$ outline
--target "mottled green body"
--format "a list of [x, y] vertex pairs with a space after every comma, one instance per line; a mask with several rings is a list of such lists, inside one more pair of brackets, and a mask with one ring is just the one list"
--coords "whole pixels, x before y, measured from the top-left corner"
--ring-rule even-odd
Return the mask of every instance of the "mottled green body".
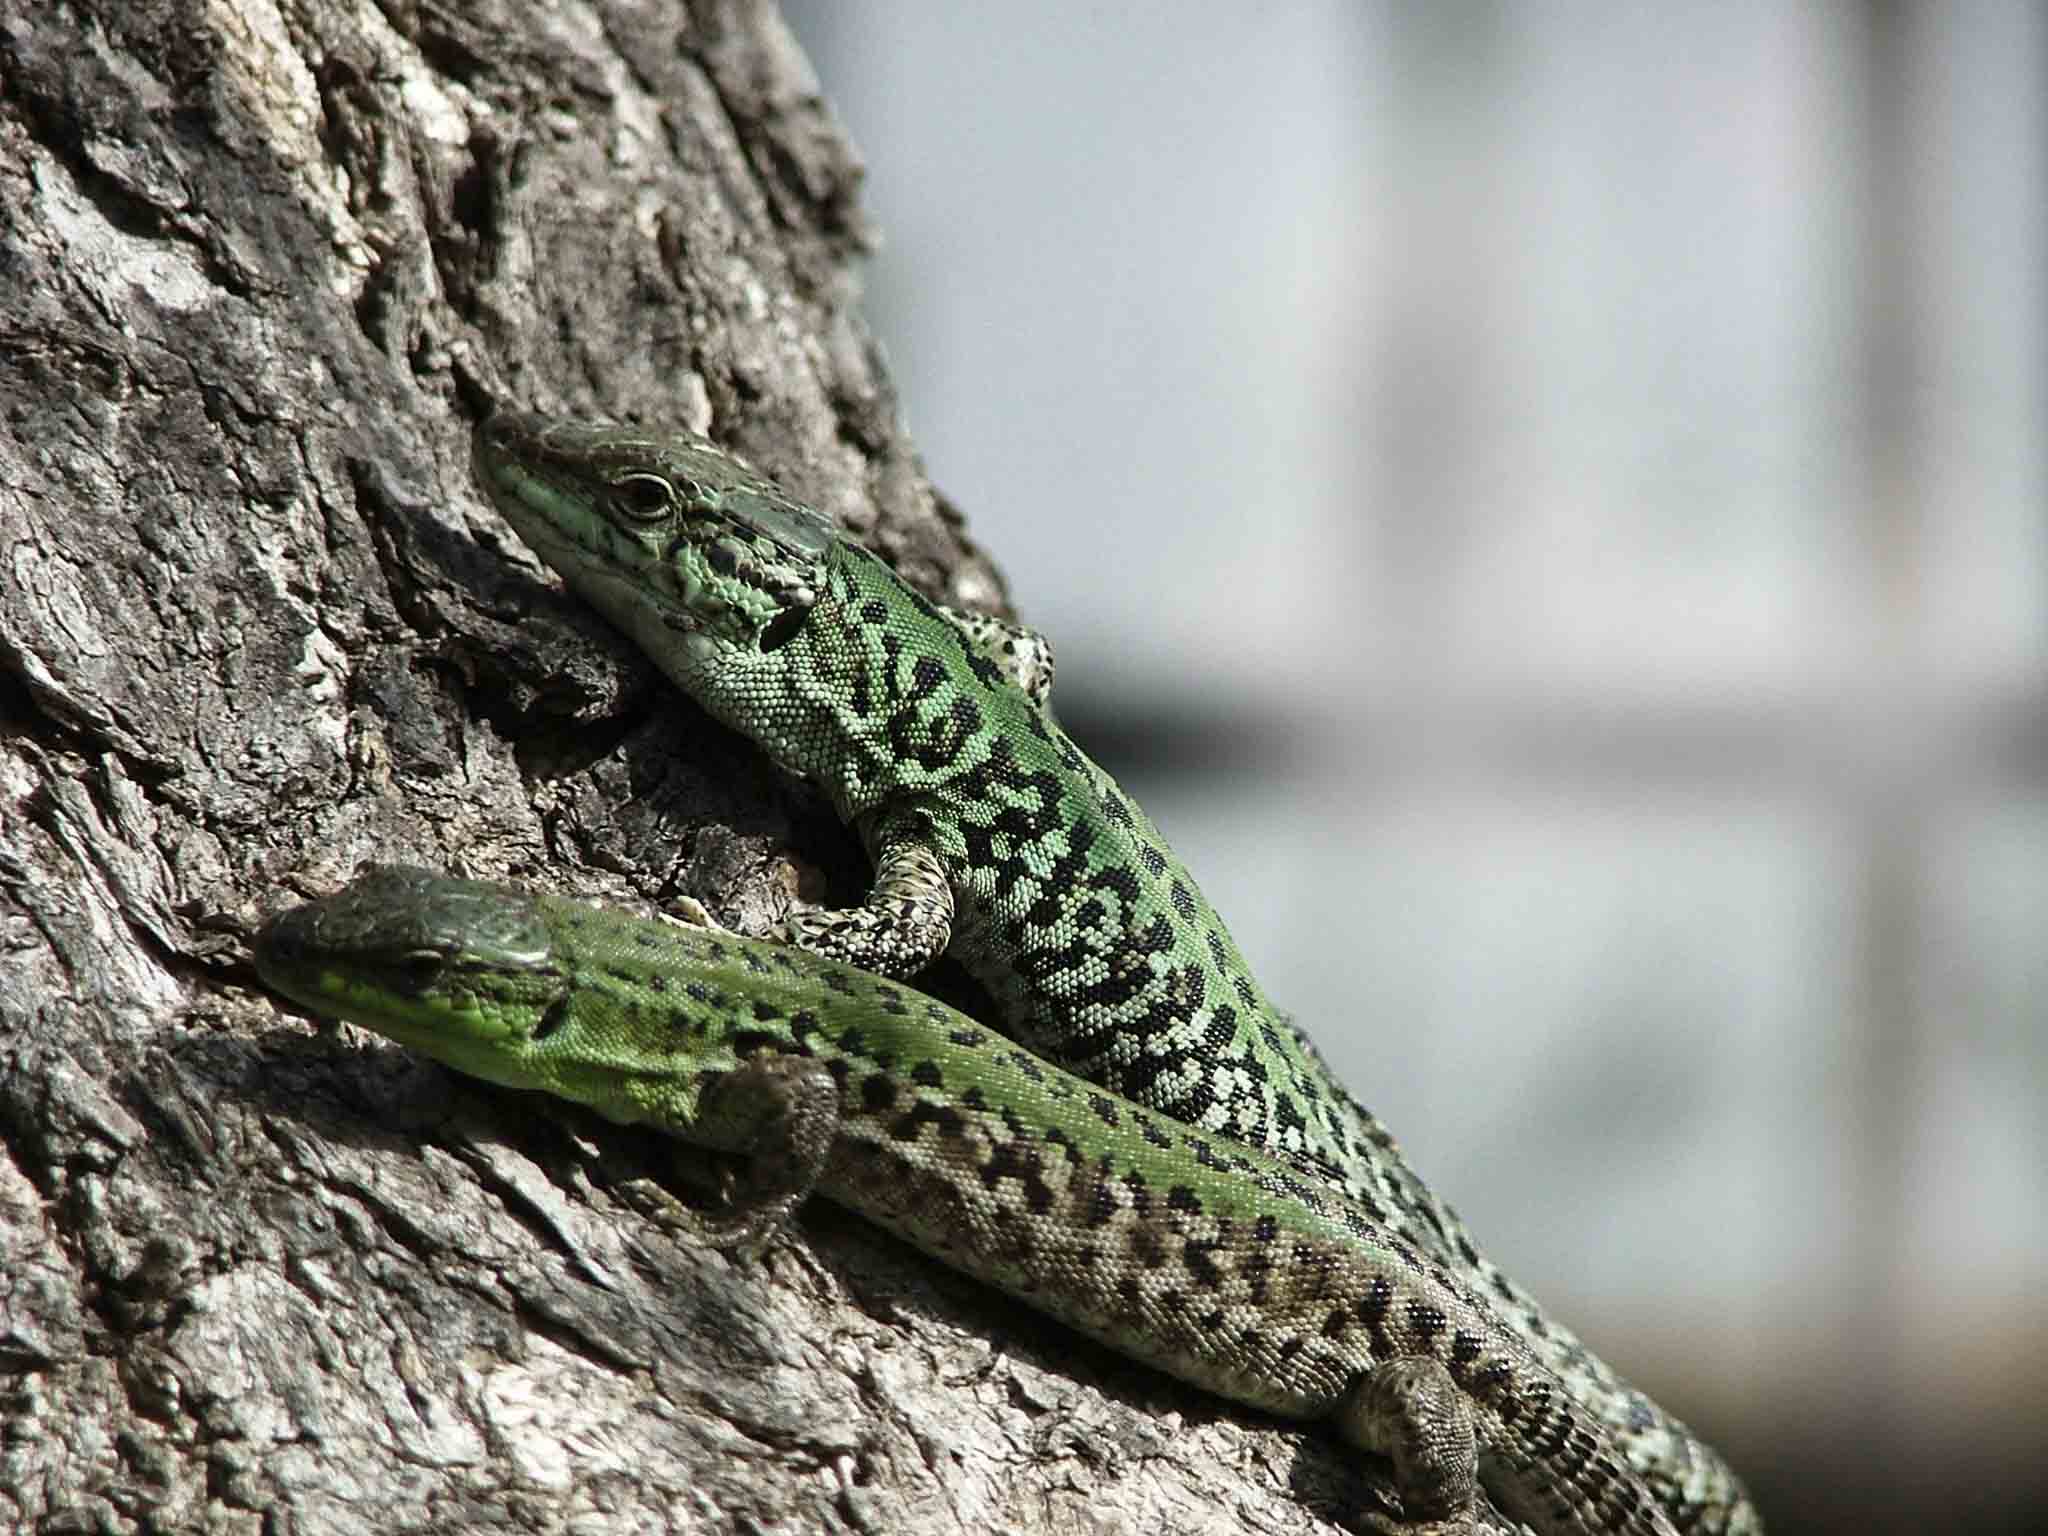
[[903, 977], [949, 951], [990, 991], [1009, 1033], [1059, 1065], [1168, 1117], [1285, 1159], [1356, 1201], [1373, 1221], [1467, 1279], [1624, 1445], [1630, 1460], [1684, 1525], [1729, 1536], [1762, 1529], [1732, 1472], [1686, 1428], [1616, 1376], [1483, 1256], [1451, 1208], [1410, 1168], [1389, 1132], [1331, 1076], [1308, 1041], [1264, 993], [1217, 914], [1143, 812], [1062, 732], [1049, 709], [1050, 654], [1038, 636], [935, 606], [813, 512], [702, 439], [629, 427], [500, 415], [479, 426], [473, 455], [478, 481], [525, 540], [712, 714], [756, 740], [781, 767], [822, 787], [874, 856], [877, 882], [862, 908], [795, 915], [778, 936], [822, 954]]
[[810, 948], [902, 976], [949, 950], [991, 993], [1011, 1033], [1062, 1065], [1174, 1118], [1307, 1163], [1430, 1248], [1442, 1246], [1456, 1219], [1392, 1153], [1392, 1137], [1340, 1087], [1264, 992], [1201, 890], [1145, 815], [1059, 727], [1036, 687], [1022, 687], [1000, 649], [906, 586], [886, 565], [707, 443], [680, 436], [499, 415], [478, 430], [478, 478], [523, 537], [712, 714], [756, 740], [781, 767], [822, 787], [876, 857], [879, 896], [859, 910], [795, 918], [790, 935]]
[[404, 869], [371, 869], [340, 894], [276, 917], [257, 938], [257, 962], [270, 985], [321, 1013], [351, 1019], [489, 1082], [559, 1094], [612, 1117], [767, 1161], [778, 1210], [814, 1186], [929, 1252], [1128, 1354], [1237, 1401], [1293, 1418], [1330, 1420], [1350, 1442], [1394, 1457], [1402, 1520], [1369, 1519], [1387, 1530], [1449, 1533], [1469, 1529], [1475, 1469], [1500, 1504], [1548, 1536], [1672, 1536], [1673, 1528], [1595, 1421], [1463, 1281], [1300, 1168], [1146, 1110], [1054, 1067], [954, 1010], [889, 980], [784, 946], [638, 919], [564, 900]]

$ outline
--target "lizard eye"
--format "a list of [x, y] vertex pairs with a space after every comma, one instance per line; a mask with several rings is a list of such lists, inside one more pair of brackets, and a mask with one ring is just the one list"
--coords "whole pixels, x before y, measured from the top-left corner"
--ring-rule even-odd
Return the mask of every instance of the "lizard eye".
[[660, 476], [644, 472], [635, 472], [621, 476], [612, 483], [612, 502], [621, 514], [632, 521], [645, 523], [656, 522], [668, 516], [675, 506], [676, 493], [668, 481]]
[[401, 990], [410, 994], [424, 994], [438, 982], [446, 968], [446, 957], [438, 951], [431, 949], [421, 949], [398, 956], [391, 964], [392, 979]]

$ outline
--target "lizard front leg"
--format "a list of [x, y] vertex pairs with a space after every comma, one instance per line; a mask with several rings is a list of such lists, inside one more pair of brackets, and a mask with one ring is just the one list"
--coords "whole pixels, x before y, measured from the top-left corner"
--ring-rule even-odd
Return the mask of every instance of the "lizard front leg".
[[914, 975], [943, 953], [951, 941], [955, 904], [944, 861], [928, 839], [920, 817], [904, 816], [882, 826], [874, 837], [876, 876], [865, 902], [858, 907], [791, 914], [772, 936], [822, 956], [899, 979]]
[[712, 1213], [693, 1211], [650, 1180], [632, 1180], [629, 1192], [649, 1214], [700, 1242], [749, 1255], [757, 1253], [812, 1191], [824, 1169], [840, 1124], [838, 1085], [826, 1065], [815, 1058], [773, 1054], [749, 1060], [707, 1086], [695, 1118], [700, 1135], [705, 1124], [723, 1127], [713, 1139], [738, 1147], [746, 1161], [728, 1190], [726, 1208]]

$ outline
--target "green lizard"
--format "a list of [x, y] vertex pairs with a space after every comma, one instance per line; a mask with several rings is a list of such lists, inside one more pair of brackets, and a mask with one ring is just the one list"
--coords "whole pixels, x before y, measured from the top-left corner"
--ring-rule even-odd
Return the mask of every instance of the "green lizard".
[[710, 1148], [749, 1154], [742, 1197], [707, 1232], [725, 1244], [758, 1241], [814, 1187], [935, 1256], [1135, 1358], [1236, 1401], [1291, 1418], [1330, 1421], [1347, 1441], [1392, 1458], [1401, 1513], [1362, 1512], [1369, 1526], [1410, 1536], [1458, 1536], [1472, 1530], [1475, 1481], [1544, 1536], [1675, 1536], [1675, 1528], [1596, 1422], [1466, 1283], [1299, 1167], [1151, 1112], [1064, 1072], [944, 1005], [891, 981], [791, 947], [628, 916], [553, 897], [396, 867], [371, 867], [338, 894], [273, 917], [254, 942], [258, 968], [269, 986], [318, 1013], [350, 1020], [496, 1085], [550, 1092], [624, 1123], [645, 1123]]
[[905, 977], [948, 950], [988, 989], [1010, 1034], [1064, 1068], [1167, 1116], [1289, 1160], [1359, 1203], [1370, 1219], [1471, 1279], [1552, 1371], [1617, 1435], [1632, 1464], [1684, 1526], [1715, 1536], [1744, 1536], [1763, 1527], [1734, 1473], [1686, 1427], [1617, 1376], [1483, 1255], [1454, 1212], [1409, 1166], [1389, 1131], [1333, 1078], [1308, 1040], [1266, 995], [1203, 894], [1140, 808], [1061, 730], [1050, 710], [1051, 650], [1035, 633], [933, 604], [814, 512], [712, 444], [689, 434], [499, 413], [477, 427], [472, 456], [477, 481], [523, 539], [712, 715], [755, 740], [778, 766], [821, 787], [872, 854], [877, 876], [861, 908], [794, 914], [774, 936], [832, 958]]

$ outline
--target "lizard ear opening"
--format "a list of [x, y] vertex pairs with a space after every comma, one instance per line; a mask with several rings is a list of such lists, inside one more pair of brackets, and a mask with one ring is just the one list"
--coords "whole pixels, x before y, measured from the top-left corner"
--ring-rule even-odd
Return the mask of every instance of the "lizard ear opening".
[[783, 608], [761, 633], [758, 647], [765, 654], [777, 651], [794, 639], [809, 612], [808, 605], [793, 604]]
[[529, 1038], [535, 1044], [543, 1042], [571, 1020], [570, 998], [565, 994], [549, 1005], [531, 1032]]

